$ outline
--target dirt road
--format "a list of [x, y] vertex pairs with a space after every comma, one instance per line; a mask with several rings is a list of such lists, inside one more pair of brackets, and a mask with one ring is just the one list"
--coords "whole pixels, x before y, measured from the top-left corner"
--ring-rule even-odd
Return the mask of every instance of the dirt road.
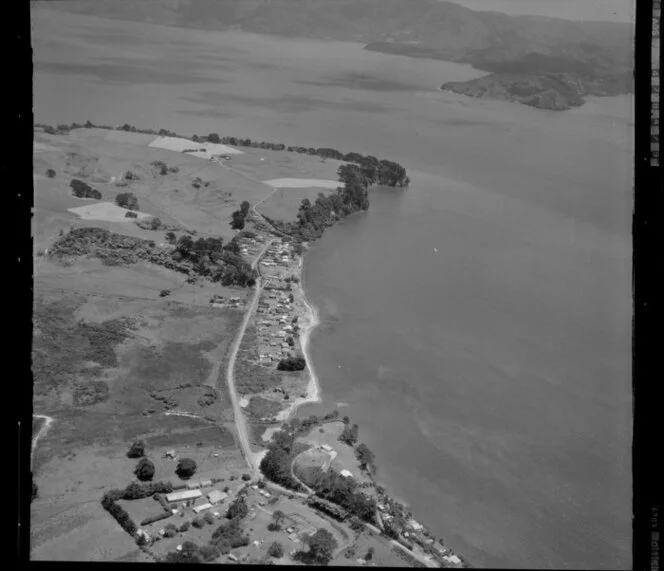
[[[247, 308], [243, 321], [232, 347], [227, 369], [227, 383], [234, 414], [240, 446], [244, 457], [251, 471], [252, 480], [257, 479], [259, 475], [258, 465], [259, 461], [259, 455], [254, 454], [251, 450], [248, 434], [248, 430], [246, 420], [239, 404], [238, 398], [235, 386], [234, 371], [235, 364], [240, 346], [249, 322], [252, 317], [257, 305], [262, 289], [262, 279], [259, 274], [255, 286], [255, 291], [251, 301]], [[256, 267], [267, 249], [278, 240], [274, 239], [267, 242], [257, 256], [251, 266]]]

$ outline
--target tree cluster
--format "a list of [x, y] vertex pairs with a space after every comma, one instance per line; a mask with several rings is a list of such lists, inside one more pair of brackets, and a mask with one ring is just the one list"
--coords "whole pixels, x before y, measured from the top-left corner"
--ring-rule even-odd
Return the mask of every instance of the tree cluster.
[[148, 458], [143, 457], [137, 464], [135, 468], [134, 473], [140, 481], [149, 481], [153, 478], [155, 471], [155, 467], [153, 463]]
[[267, 552], [269, 556], [278, 559], [284, 556], [284, 549], [281, 543], [274, 541], [269, 547]]
[[244, 495], [240, 494], [230, 505], [226, 513], [226, 519], [243, 519], [248, 514], [249, 510]]
[[101, 192], [93, 188], [83, 181], [76, 179], [72, 179], [70, 182], [70, 186], [72, 190], [72, 194], [79, 198], [89, 198], [98, 200], [102, 198]]
[[315, 490], [317, 496], [342, 507], [349, 513], [355, 515], [360, 519], [371, 523], [375, 522], [376, 502], [360, 491], [357, 482], [352, 478], [347, 478], [332, 470], [323, 471], [319, 466], [309, 470], [306, 476], [306, 483]]
[[[185, 541], [182, 545], [181, 551], [169, 552], [163, 560], [166, 563], [193, 563], [198, 564], [207, 560], [203, 558], [202, 549], [204, 548], [199, 548], [196, 544], [190, 541]], [[218, 551], [215, 556], [208, 560], [212, 560], [219, 556]], [[214, 554], [209, 552], [208, 557]]]
[[175, 173], [179, 172], [179, 167], [169, 167], [165, 162], [156, 160], [151, 163], [154, 168], [160, 175], [164, 176], [170, 173]]
[[188, 458], [183, 458], [178, 461], [175, 472], [181, 479], [185, 480], [191, 478], [194, 474], [196, 472], [197, 466], [196, 462], [192, 459]]
[[213, 533], [209, 544], [216, 546], [222, 554], [228, 553], [231, 549], [244, 546], [249, 545], [249, 538], [243, 534], [240, 528], [240, 521], [237, 517], [220, 525]]
[[195, 242], [189, 235], [183, 235], [175, 243], [175, 249], [172, 255], [176, 262], [185, 259], [192, 263], [197, 274], [207, 277], [226, 286], [235, 284], [243, 287], [247, 286], [251, 287], [255, 284], [257, 273], [239, 254], [239, 246], [235, 238], [225, 245], [221, 238], [198, 238]]
[[117, 195], [115, 201], [117, 205], [123, 208], [130, 210], [139, 210], [139, 206], [137, 198], [133, 193], [128, 192], [126, 193], [121, 193]]
[[250, 203], [247, 201], [243, 201], [240, 206], [240, 209], [232, 213], [231, 226], [232, 229], [243, 230], [245, 224], [245, 220], [250, 208]]
[[350, 425], [350, 423], [346, 423], [344, 428], [338, 439], [340, 441], [350, 446], [354, 446], [357, 443], [359, 430], [359, 426], [356, 424]]
[[371, 474], [375, 473], [376, 469], [375, 461], [375, 457], [374, 453], [370, 450], [366, 444], [360, 443], [355, 449], [355, 455], [358, 461], [361, 468]]
[[145, 451], [146, 445], [143, 440], [135, 440], [131, 445], [126, 455], [130, 458], [140, 458], [145, 456]]
[[277, 370], [288, 371], [300, 371], [305, 369], [306, 365], [306, 361], [304, 357], [300, 355], [295, 356], [287, 357], [280, 360], [277, 366]]
[[302, 541], [308, 547], [307, 551], [297, 551], [294, 557], [297, 561], [310, 565], [312, 564], [319, 565], [326, 565], [331, 561], [334, 552], [338, 545], [333, 535], [328, 531], [324, 529], [318, 529], [314, 534], [303, 537]]

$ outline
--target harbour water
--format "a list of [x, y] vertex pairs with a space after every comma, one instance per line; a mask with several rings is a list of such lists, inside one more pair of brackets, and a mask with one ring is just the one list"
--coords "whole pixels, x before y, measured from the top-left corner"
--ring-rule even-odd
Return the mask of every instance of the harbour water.
[[324, 146], [397, 160], [410, 170], [411, 188], [373, 191], [370, 210], [331, 228], [306, 256], [304, 275], [307, 297], [318, 309], [320, 325], [313, 333], [310, 347], [324, 402], [299, 409], [300, 416], [348, 402], [340, 411], [361, 425], [360, 438], [376, 452], [380, 478], [391, 493], [411, 505], [414, 515], [477, 567], [627, 569], [631, 564], [631, 237], [632, 190], [631, 101], [627, 96], [594, 100], [574, 111], [553, 113], [500, 102], [478, 101], [436, 91], [440, 83], [477, 77], [478, 72], [465, 66], [368, 52], [358, 45], [269, 38], [233, 32], [220, 34], [43, 12], [35, 15], [35, 121], [55, 124], [87, 121], [169, 129], [184, 133], [215, 133], [308, 146]]

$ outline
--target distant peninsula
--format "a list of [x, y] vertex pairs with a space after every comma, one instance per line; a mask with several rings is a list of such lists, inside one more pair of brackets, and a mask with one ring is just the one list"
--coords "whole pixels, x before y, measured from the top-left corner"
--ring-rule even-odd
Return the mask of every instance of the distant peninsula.
[[143, 0], [85, 2], [68, 0], [48, 3], [49, 8], [111, 18], [206, 30], [234, 30], [279, 36], [321, 39], [363, 43], [366, 50], [419, 58], [434, 59], [467, 64], [493, 74], [467, 82], [446, 82], [444, 77], [433, 78], [434, 85], [443, 82], [442, 89], [470, 96], [517, 102], [543, 109], [563, 110], [582, 105], [586, 95], [613, 95], [632, 92], [632, 59], [633, 27], [630, 23], [600, 22], [581, 22], [538, 16], [513, 16], [496, 12], [476, 11], [452, 2], [440, 0], [339, 0], [324, 2], [317, 0], [272, 0], [268, 3], [249, 0], [152, 0], [148, 10]]
[[441, 85], [440, 90], [457, 93], [472, 97], [501, 100], [519, 103], [541, 109], [563, 111], [585, 104], [585, 96], [607, 96], [632, 93], [632, 78], [627, 74], [609, 76], [585, 75], [574, 73], [496, 73], [465, 82], [448, 82]]

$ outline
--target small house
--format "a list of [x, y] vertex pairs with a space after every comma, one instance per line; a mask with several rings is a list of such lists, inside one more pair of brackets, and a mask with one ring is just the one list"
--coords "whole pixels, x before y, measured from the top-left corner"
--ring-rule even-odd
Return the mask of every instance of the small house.
[[324, 451], [328, 452], [332, 452], [333, 450], [332, 446], [331, 446], [327, 444], [323, 444], [321, 447]]
[[226, 500], [228, 496], [227, 494], [219, 490], [214, 490], [208, 494], [208, 498], [209, 502], [213, 505], [217, 504]]
[[352, 473], [348, 470], [346, 469], [344, 469], [340, 471], [340, 475], [347, 478], [352, 477], [353, 477]]
[[193, 511], [197, 514], [203, 511], [212, 507], [212, 504], [206, 502], [197, 506], [194, 506]]
[[197, 489], [201, 487], [200, 482], [191, 482], [186, 484], [186, 488], [189, 490], [193, 490]]

